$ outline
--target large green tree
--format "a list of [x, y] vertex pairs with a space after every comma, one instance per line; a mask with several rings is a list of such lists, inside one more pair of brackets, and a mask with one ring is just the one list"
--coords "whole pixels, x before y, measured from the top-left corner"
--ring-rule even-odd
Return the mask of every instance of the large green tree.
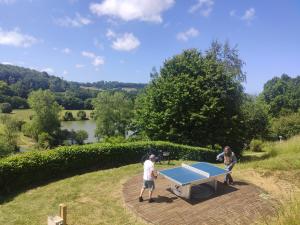
[[125, 94], [121, 92], [113, 92], [115, 93], [104, 91], [106, 92], [100, 92], [93, 102], [94, 109], [94, 117], [96, 120], [97, 127], [96, 128], [95, 134], [99, 139], [112, 136], [125, 136], [127, 130], [128, 130], [133, 113], [133, 103], [131, 99], [127, 98]]
[[269, 123], [268, 108], [266, 104], [258, 97], [254, 96], [251, 96], [246, 94], [244, 98], [242, 106], [243, 122], [245, 127], [244, 134], [246, 139], [248, 143], [247, 144], [253, 139], [263, 139], [268, 138], [269, 134]]
[[152, 139], [157, 140], [167, 140], [180, 143], [205, 146], [218, 144], [223, 146], [230, 145], [236, 148], [241, 148], [244, 141], [241, 107], [243, 94], [243, 90], [241, 82], [245, 80], [245, 75], [242, 70], [243, 63], [238, 56], [238, 52], [236, 48], [230, 48], [228, 44], [223, 45], [217, 42], [213, 42], [211, 48], [204, 53], [194, 49], [186, 50], [182, 53], [171, 58], [165, 61], [158, 76], [154, 76], [154, 78], [146, 89], [144, 93], [140, 95], [137, 101], [135, 113], [135, 124], [137, 130], [143, 132]]
[[261, 95], [263, 99], [267, 104], [269, 108], [269, 114], [274, 117], [277, 117], [284, 114], [295, 112], [297, 112], [300, 107], [300, 76], [292, 78], [285, 74], [280, 77], [275, 77], [270, 80], [264, 85], [264, 89]]
[[42, 133], [46, 133], [53, 137], [58, 133], [60, 129], [60, 125], [59, 114], [62, 109], [59, 105], [55, 100], [55, 95], [48, 90], [40, 90], [30, 93], [28, 101], [30, 106], [34, 112], [32, 121], [31, 122], [31, 129], [34, 133], [32, 134], [35, 139], [38, 140], [38, 135]]

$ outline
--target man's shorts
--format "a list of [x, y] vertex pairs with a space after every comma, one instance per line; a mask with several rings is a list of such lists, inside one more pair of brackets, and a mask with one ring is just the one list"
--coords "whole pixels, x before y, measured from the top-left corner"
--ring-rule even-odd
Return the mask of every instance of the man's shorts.
[[144, 180], [143, 183], [143, 187], [147, 189], [154, 190], [155, 189], [155, 185], [153, 180]]

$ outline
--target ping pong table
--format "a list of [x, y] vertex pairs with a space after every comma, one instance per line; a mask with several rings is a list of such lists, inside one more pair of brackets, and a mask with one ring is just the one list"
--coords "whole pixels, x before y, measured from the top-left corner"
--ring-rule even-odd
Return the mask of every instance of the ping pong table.
[[171, 181], [171, 189], [173, 193], [179, 196], [187, 199], [191, 199], [191, 190], [192, 186], [193, 186], [205, 183], [212, 185], [215, 191], [217, 190], [217, 179], [222, 177], [231, 172], [224, 169], [222, 169], [209, 163], [203, 162], [198, 162], [190, 165], [184, 164], [180, 167], [170, 168], [172, 169], [167, 169], [159, 171], [159, 174]]

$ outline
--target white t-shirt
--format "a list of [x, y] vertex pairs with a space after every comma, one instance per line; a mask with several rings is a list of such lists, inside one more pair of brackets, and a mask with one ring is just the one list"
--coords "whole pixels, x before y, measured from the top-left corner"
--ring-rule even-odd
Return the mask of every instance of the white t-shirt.
[[146, 180], [153, 180], [152, 173], [154, 170], [154, 163], [150, 160], [146, 160], [144, 163], [144, 172], [143, 179]]

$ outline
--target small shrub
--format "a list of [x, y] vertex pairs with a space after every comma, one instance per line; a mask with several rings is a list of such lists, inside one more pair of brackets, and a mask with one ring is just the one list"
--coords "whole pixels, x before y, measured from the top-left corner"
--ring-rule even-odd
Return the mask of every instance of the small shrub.
[[250, 151], [257, 152], [262, 152], [263, 150], [263, 141], [257, 139], [253, 139], [251, 142], [249, 148], [250, 146]]
[[77, 144], [81, 145], [85, 143], [84, 142], [88, 137], [88, 133], [84, 130], [77, 130], [79, 131], [75, 132], [75, 136], [74, 138]]
[[38, 144], [39, 148], [46, 149], [50, 149], [53, 145], [54, 140], [52, 136], [49, 134], [45, 132], [44, 132], [38, 135]]
[[11, 113], [12, 111], [12, 107], [10, 103], [1, 103], [0, 106], [0, 112], [5, 113]]

